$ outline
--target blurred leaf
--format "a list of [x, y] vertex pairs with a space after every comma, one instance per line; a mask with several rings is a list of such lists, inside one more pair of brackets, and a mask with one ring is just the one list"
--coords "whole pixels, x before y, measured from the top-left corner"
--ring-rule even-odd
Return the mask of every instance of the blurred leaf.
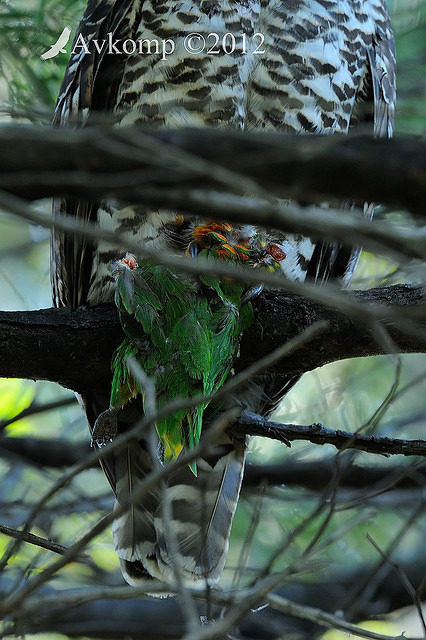
[[10, 419], [29, 406], [35, 397], [35, 385], [32, 381], [15, 379], [0, 379], [0, 420]]

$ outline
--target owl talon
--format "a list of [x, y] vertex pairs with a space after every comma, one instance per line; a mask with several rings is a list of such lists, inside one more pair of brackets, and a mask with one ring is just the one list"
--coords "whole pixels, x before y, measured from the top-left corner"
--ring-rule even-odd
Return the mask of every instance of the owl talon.
[[263, 289], [263, 284], [261, 284], [252, 287], [246, 291], [242, 297], [241, 302], [242, 306], [252, 301]]
[[119, 409], [111, 407], [99, 415], [95, 422], [92, 434], [92, 438], [91, 445], [99, 447], [106, 445], [109, 442], [113, 440], [117, 433], [117, 414]]

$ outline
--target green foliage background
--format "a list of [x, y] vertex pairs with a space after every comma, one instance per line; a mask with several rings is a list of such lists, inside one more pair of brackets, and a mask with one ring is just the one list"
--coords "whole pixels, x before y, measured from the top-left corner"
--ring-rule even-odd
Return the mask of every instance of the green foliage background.
[[[424, 356], [389, 357], [335, 363], [306, 375], [282, 403], [277, 415], [285, 422], [310, 423], [319, 421], [332, 428], [371, 431], [392, 436], [415, 438], [424, 436], [426, 384]], [[50, 121], [56, 97], [67, 60], [64, 54], [42, 63], [39, 56], [55, 41], [65, 25], [70, 24], [74, 32], [85, 5], [84, 0], [0, 0], [0, 125], [5, 126], [14, 121], [44, 125]], [[318, 495], [307, 490], [284, 487], [269, 490], [263, 500], [244, 494], [237, 513], [225, 581], [229, 582], [233, 575], [232, 567], [241, 566], [242, 558], [250, 569], [242, 572], [241, 583], [245, 582], [252, 570], [268, 562], [278, 547], [318, 504]], [[322, 539], [353, 522], [348, 532], [324, 548], [312, 560], [312, 571], [305, 574], [304, 579], [311, 580], [331, 568], [357, 566], [368, 561], [378, 562], [377, 553], [365, 538], [367, 532], [385, 550], [405, 524], [415, 504], [397, 504], [367, 497], [362, 505], [351, 508], [351, 494], [347, 492], [327, 526]], [[4, 310], [31, 309], [50, 306], [48, 231], [28, 225], [4, 212], [0, 218], [0, 308]], [[426, 2], [422, 0], [392, 0], [389, 4], [392, 14], [397, 46], [398, 72], [398, 100], [396, 133], [424, 134], [426, 121]], [[67, 545], [77, 538], [109, 508], [112, 500], [108, 486], [100, 470], [86, 472], [43, 513], [34, 532]], [[0, 457], [0, 522], [17, 527], [24, 524], [29, 505], [58, 478], [59, 472], [27, 466], [21, 459]], [[72, 447], [74, 442], [88, 439], [87, 429], [79, 406], [75, 403], [66, 408], [15, 421], [4, 429], [12, 437], [64, 438], [64, 447]], [[34, 402], [41, 404], [71, 394], [53, 384], [28, 381], [6, 380], [0, 382], [0, 421], [8, 421]], [[110, 531], [106, 532], [91, 544], [92, 565], [72, 564], [65, 569], [55, 584], [59, 587], [85, 585], [100, 578], [96, 573], [116, 569], [118, 565], [112, 546]], [[294, 443], [291, 450], [271, 441], [255, 439], [249, 462], [285, 461], [288, 457], [309, 460], [335, 455], [333, 448]], [[389, 275], [395, 268], [384, 260], [363, 255], [353, 285], [367, 287], [381, 282], [424, 280], [420, 269]], [[9, 572], [39, 572], [53, 558], [51, 553], [25, 544], [9, 566]], [[302, 553], [320, 525], [323, 515], [308, 523], [294, 541], [288, 545], [272, 564], [274, 568], [287, 567]], [[424, 520], [419, 519], [406, 530], [399, 550], [407, 554], [418, 546], [424, 533]], [[393, 462], [357, 453], [356, 461], [366, 465], [385, 465]], [[0, 535], [0, 555], [8, 547], [9, 539]], [[253, 526], [253, 540], [247, 538], [248, 524], [261, 522], [261, 526]], [[392, 212], [400, 224], [404, 225], [404, 212]], [[241, 543], [247, 541], [244, 559], [240, 554]], [[49, 202], [39, 202], [38, 206], [48, 210]]]

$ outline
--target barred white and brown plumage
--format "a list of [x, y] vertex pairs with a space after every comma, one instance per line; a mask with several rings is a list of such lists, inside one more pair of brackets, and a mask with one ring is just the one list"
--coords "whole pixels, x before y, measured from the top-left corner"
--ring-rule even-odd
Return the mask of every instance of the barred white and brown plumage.
[[[89, 0], [73, 44], [84, 41], [90, 53], [83, 46], [74, 47], [58, 100], [55, 115], [55, 125], [86, 125], [97, 112], [113, 113], [117, 126], [141, 122], [154, 128], [190, 126], [321, 134], [345, 133], [358, 122], [370, 123], [375, 136], [390, 136], [392, 132], [395, 95], [395, 63], [393, 41], [385, 0], [200, 0]], [[155, 491], [114, 523], [114, 538], [124, 575], [131, 584], [150, 576], [171, 582], [177, 565], [185, 581], [201, 586], [219, 579], [226, 556], [229, 533], [240, 489], [246, 443], [224, 435], [222, 450], [199, 464], [198, 478], [184, 468], [167, 481], [178, 545], [178, 557], [170, 559], [162, 523], [159, 492]], [[118, 254], [100, 241], [94, 245], [80, 237], [73, 238], [55, 230], [52, 240], [52, 280], [55, 305], [74, 306], [110, 301], [114, 292], [109, 264]], [[56, 215], [63, 212], [96, 222], [103, 228], [120, 231], [158, 251], [176, 248], [169, 227], [176, 222], [176, 211], [158, 211], [141, 206], [122, 207], [112, 202], [61, 201], [55, 204]], [[311, 239], [282, 234], [274, 237], [288, 256], [281, 264], [286, 277], [302, 279], [308, 274], [323, 279], [345, 276], [349, 280], [355, 261], [353, 251], [327, 243], [315, 244]], [[153, 464], [143, 439], [102, 462], [118, 502], [131, 496]], [[113, 42], [172, 39], [176, 49], [171, 56], [146, 52], [142, 55], [109, 53], [106, 45], [99, 51], [92, 42], [106, 39], [112, 33]], [[103, 381], [84, 398], [91, 427], [99, 413], [108, 407], [109, 385]], [[189, 53], [184, 46], [184, 37], [194, 31], [209, 41], [209, 33], [218, 35], [218, 53]], [[120, 417], [119, 430], [125, 430], [139, 414], [133, 405]], [[225, 34], [234, 34], [234, 50], [228, 54], [220, 44]], [[260, 45], [264, 52], [258, 56], [254, 50]]]

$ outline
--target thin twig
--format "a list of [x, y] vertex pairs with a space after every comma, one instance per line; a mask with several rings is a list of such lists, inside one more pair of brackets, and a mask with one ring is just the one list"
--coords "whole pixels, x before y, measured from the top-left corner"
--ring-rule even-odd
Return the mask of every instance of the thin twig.
[[26, 542], [45, 549], [61, 555], [64, 555], [68, 550], [68, 548], [60, 544], [39, 536], [32, 533], [19, 530], [0, 524], [0, 533], [21, 541]]
[[421, 439], [411, 440], [392, 438], [384, 436], [368, 435], [326, 428], [321, 423], [314, 423], [310, 425], [304, 425], [288, 424], [269, 421], [262, 416], [245, 410], [234, 424], [233, 429], [237, 432], [266, 437], [280, 441], [306, 440], [319, 445], [330, 444], [339, 449], [351, 448], [370, 453], [382, 454], [386, 456], [398, 454], [406, 456], [426, 456], [426, 441]]
[[47, 402], [43, 404], [39, 404], [36, 402], [32, 402], [29, 407], [25, 408], [19, 413], [9, 419], [0, 421], [0, 431], [4, 431], [7, 427], [24, 418], [46, 412], [56, 409], [65, 407], [76, 403], [76, 400], [74, 396], [70, 396], [56, 401]]
[[[343, 620], [337, 616], [316, 608], [300, 605], [275, 594], [270, 594], [265, 598], [273, 607], [287, 615], [309, 620], [324, 627], [338, 629], [363, 638], [367, 638], [371, 640], [410, 640], [404, 633], [397, 636], [391, 636], [382, 634], [367, 630]], [[419, 638], [412, 638], [411, 640], [422, 640]]]

